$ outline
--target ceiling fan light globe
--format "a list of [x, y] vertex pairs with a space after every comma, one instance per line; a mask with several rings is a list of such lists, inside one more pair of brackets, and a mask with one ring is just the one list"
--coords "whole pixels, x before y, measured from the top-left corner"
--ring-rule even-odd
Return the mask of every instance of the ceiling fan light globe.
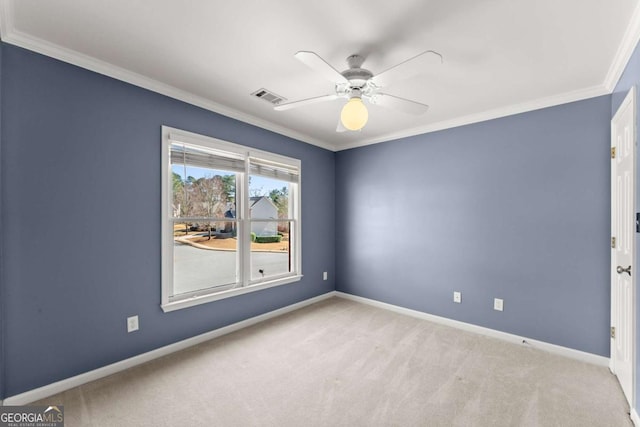
[[360, 98], [356, 97], [352, 97], [344, 106], [342, 109], [340, 118], [343, 125], [347, 130], [356, 131], [361, 129], [366, 125], [368, 118], [368, 110]]

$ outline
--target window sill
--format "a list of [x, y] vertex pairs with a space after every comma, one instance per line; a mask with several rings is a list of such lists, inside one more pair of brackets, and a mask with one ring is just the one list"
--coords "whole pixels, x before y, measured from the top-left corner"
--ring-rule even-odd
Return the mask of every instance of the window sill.
[[259, 283], [244, 287], [231, 289], [214, 293], [197, 296], [181, 300], [173, 301], [165, 304], [161, 304], [161, 308], [165, 313], [202, 304], [232, 297], [265, 289], [295, 282], [299, 280], [304, 276], [300, 275], [290, 276], [262, 283]]

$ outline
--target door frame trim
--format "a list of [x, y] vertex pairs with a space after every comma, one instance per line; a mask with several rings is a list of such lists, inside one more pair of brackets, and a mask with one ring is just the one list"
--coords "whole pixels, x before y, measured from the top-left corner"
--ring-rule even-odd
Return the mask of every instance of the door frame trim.
[[[632, 193], [633, 219], [637, 210], [636, 202], [637, 176], [637, 116], [638, 110], [637, 105], [636, 94], [637, 90], [634, 84], [630, 89], [611, 120], [611, 128], [610, 139], [611, 147], [615, 147], [615, 128], [614, 123], [618, 120], [623, 110], [629, 106], [632, 107], [633, 125], [632, 164], [632, 182], [633, 188]], [[636, 389], [636, 311], [637, 287], [636, 274], [631, 275], [632, 296], [631, 311], [632, 309], [631, 332], [632, 341], [631, 346], [631, 367], [632, 385], [631, 396], [628, 397], [630, 407], [635, 409]], [[614, 271], [615, 261], [615, 250], [611, 249], [611, 259], [610, 269], [610, 296], [611, 318], [611, 326], [615, 326], [613, 304], [613, 287], [617, 273]], [[636, 260], [637, 252], [635, 231], [633, 231], [632, 246], [633, 255], [631, 261], [631, 271], [636, 272]], [[615, 374], [614, 343], [614, 339], [610, 339], [610, 371]], [[612, 190], [611, 197], [611, 204], [610, 208], [611, 216], [611, 231], [610, 235], [613, 236], [614, 206], [614, 199], [615, 195]], [[611, 186], [613, 187], [616, 171], [616, 162], [611, 161]]]

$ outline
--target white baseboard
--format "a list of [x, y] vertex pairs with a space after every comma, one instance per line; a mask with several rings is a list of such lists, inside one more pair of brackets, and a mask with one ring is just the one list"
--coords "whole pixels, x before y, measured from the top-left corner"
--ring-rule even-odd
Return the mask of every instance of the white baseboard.
[[[309, 299], [190, 338], [106, 366], [7, 398], [0, 402], [0, 405], [24, 405], [113, 374], [201, 343], [236, 331], [284, 314], [335, 296], [437, 323], [456, 328], [492, 337], [521, 345], [528, 345], [541, 350], [605, 367], [609, 367], [609, 359], [605, 357], [515, 335], [430, 314], [393, 305], [341, 292], [332, 291], [322, 295]], [[636, 411], [632, 409], [631, 417], [636, 426], [640, 427], [640, 420]]]
[[630, 415], [630, 417], [635, 427], [640, 427], [640, 418], [635, 408], [631, 408]]
[[484, 335], [521, 345], [528, 346], [570, 358], [605, 367], [609, 367], [609, 358], [573, 349], [507, 333], [467, 323], [446, 318], [374, 300], [337, 291], [336, 290], [335, 296], [381, 308], [402, 314], [430, 321], [459, 329]]
[[236, 331], [284, 314], [335, 296], [335, 290], [322, 295], [299, 302], [273, 311], [244, 320], [206, 333], [171, 344], [88, 372], [19, 394], [4, 399], [3, 405], [24, 405], [90, 382], [125, 370], [130, 368], [204, 342]]

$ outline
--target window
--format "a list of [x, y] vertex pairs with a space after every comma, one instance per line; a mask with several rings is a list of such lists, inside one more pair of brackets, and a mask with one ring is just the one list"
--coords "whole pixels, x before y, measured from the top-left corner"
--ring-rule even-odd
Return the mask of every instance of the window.
[[165, 312], [295, 281], [301, 279], [300, 216], [300, 161], [294, 159], [167, 127], [162, 127], [162, 307]]

